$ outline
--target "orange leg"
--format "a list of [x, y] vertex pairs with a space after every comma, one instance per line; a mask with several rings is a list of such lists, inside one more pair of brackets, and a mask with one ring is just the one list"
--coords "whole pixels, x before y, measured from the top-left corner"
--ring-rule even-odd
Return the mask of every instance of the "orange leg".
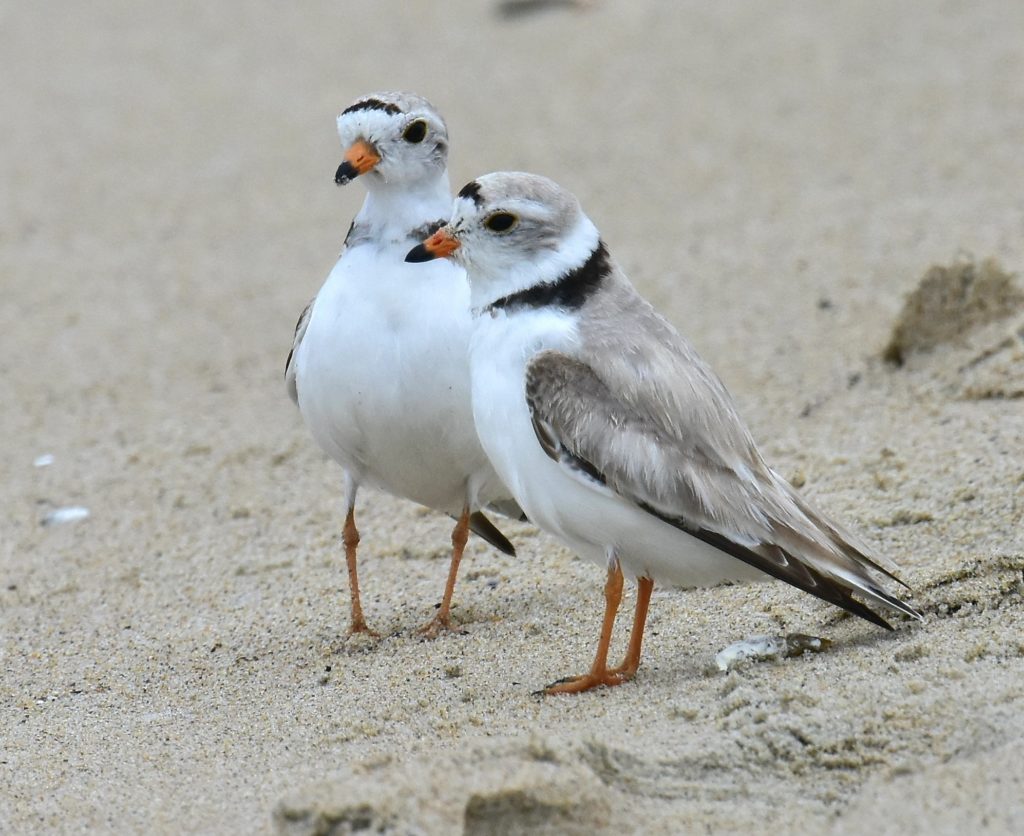
[[607, 669], [607, 658], [615, 619], [621, 601], [623, 588], [623, 575], [617, 560], [613, 560], [609, 566], [605, 589], [605, 613], [597, 651], [589, 673], [578, 677], [560, 680], [550, 685], [542, 691], [546, 695], [579, 693], [597, 687], [618, 685], [625, 681], [621, 675]]
[[361, 606], [357, 570], [357, 549], [360, 538], [355, 522], [354, 513], [354, 508], [349, 508], [344, 526], [343, 535], [350, 588], [351, 610], [351, 620], [347, 635], [363, 633], [376, 637], [380, 635], [369, 628], [366, 623]]
[[469, 536], [469, 509], [467, 505], [463, 510], [453, 530], [451, 539], [453, 548], [448, 577], [444, 593], [440, 607], [434, 617], [418, 630], [419, 634], [428, 639], [436, 638], [443, 631], [458, 631], [457, 627], [452, 623], [450, 614], [451, 602], [459, 567]]
[[622, 664], [609, 672], [621, 675], [623, 682], [632, 679], [640, 666], [641, 650], [647, 614], [654, 583], [652, 579], [638, 576], [637, 583], [637, 598], [634, 619], [627, 652]]

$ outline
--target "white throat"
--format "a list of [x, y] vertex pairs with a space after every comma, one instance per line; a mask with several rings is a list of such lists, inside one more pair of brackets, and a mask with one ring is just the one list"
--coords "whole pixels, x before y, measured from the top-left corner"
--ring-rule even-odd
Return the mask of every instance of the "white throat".
[[495, 269], [475, 262], [467, 265], [471, 289], [471, 308], [477, 313], [500, 298], [543, 284], [552, 283], [567, 273], [583, 265], [598, 246], [600, 236], [596, 226], [581, 211], [577, 222], [563, 238], [556, 249], [544, 252], [534, 259]]
[[389, 183], [377, 174], [366, 175], [367, 196], [355, 219], [355, 224], [368, 226], [374, 238], [386, 241], [404, 241], [411, 231], [427, 223], [448, 218], [451, 208], [451, 195], [447, 171], [442, 171], [433, 177], [424, 178], [414, 183]]

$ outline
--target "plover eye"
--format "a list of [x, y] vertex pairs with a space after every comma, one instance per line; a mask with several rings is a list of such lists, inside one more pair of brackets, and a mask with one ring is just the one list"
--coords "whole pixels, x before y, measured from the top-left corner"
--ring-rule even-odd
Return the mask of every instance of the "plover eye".
[[496, 212], [485, 219], [485, 226], [492, 231], [499, 232], [504, 232], [513, 228], [518, 222], [518, 218], [513, 214], [506, 212]]
[[427, 132], [427, 123], [423, 120], [416, 120], [406, 127], [403, 133], [403, 139], [410, 143], [416, 144], [423, 141]]

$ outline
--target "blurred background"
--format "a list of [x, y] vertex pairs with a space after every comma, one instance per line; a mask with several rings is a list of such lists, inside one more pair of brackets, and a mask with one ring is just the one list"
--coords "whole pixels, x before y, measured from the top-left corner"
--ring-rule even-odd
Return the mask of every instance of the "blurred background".
[[[195, 364], [230, 388], [237, 385], [238, 363], [276, 364], [292, 320], [330, 267], [362, 189], [337, 190], [330, 179], [339, 154], [333, 119], [356, 96], [376, 89], [416, 89], [431, 98], [450, 122], [453, 187], [486, 170], [527, 169], [550, 175], [576, 192], [635, 281], [711, 354], [723, 355], [739, 333], [773, 342], [773, 349], [857, 353], [863, 321], [893, 310], [929, 261], [950, 259], [959, 249], [1021, 263], [1021, 159], [1015, 140], [1024, 137], [1019, 11], [1013, 3], [855, 3], [818, 8], [785, 1], [728, 5], [597, 2], [587, 5], [483, 2], [280, 5], [247, 1], [226, 9], [206, 3], [50, 3], [5, 7], [0, 24], [3, 52], [3, 276], [5, 333], [32, 307], [40, 346], [9, 338], [4, 361], [12, 367], [61, 365], [84, 359], [106, 365], [105, 384], [125, 399], [138, 395], [133, 369], [148, 368], [147, 385], [193, 395]], [[723, 372], [739, 386], [765, 382], [767, 360], [739, 355]], [[828, 318], [812, 315], [817, 300], [842, 286], [844, 301]], [[781, 273], [786, 302], [758, 289]], [[79, 298], [93, 302], [89, 317], [68, 323]], [[730, 329], [703, 324], [729, 310]], [[246, 322], [227, 340], [225, 321]]]

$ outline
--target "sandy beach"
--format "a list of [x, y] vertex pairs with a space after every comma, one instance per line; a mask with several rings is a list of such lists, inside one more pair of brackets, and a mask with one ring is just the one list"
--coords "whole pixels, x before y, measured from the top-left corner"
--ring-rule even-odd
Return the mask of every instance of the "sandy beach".
[[[53, 2], [0, 7], [0, 403], [0, 833], [53, 833], [1021, 833], [1024, 829], [1024, 301], [1024, 5], [1004, 2], [698, 3], [398, 3]], [[503, 525], [520, 552], [511, 559], [475, 540], [464, 561], [453, 613], [466, 632], [423, 643], [414, 633], [439, 600], [448, 566], [450, 522], [443, 516], [368, 490], [360, 495], [363, 607], [382, 640], [346, 640], [348, 597], [341, 543], [341, 470], [318, 451], [284, 389], [282, 373], [296, 317], [330, 270], [365, 189], [332, 183], [340, 157], [334, 118], [359, 94], [409, 88], [429, 97], [449, 122], [453, 188], [484, 172], [512, 168], [547, 174], [574, 191], [633, 281], [694, 343], [727, 383], [769, 462], [805, 494], [898, 564], [925, 619], [887, 633], [779, 583], [654, 593], [643, 664], [635, 683], [571, 698], [538, 699], [532, 691], [589, 665], [601, 616], [603, 573], [525, 523]], [[829, 638], [825, 652], [717, 670], [714, 654], [740, 638], [791, 633]], [[61, 521], [66, 508], [87, 508], [88, 517]]]

